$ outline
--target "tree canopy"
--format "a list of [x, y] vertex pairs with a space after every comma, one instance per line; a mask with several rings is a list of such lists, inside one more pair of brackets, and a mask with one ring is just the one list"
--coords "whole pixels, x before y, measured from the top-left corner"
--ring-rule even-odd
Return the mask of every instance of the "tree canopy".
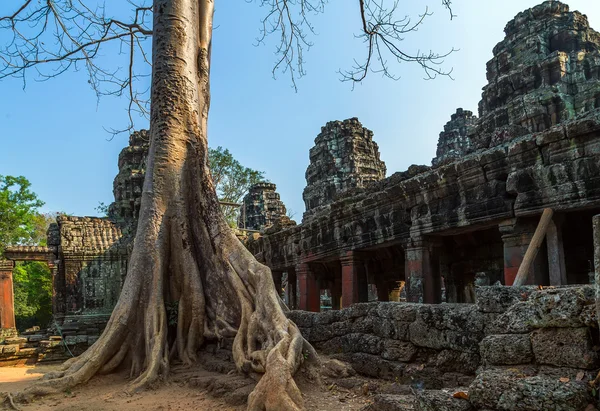
[[[232, 155], [229, 150], [219, 146], [215, 149], [209, 147], [209, 166], [219, 199], [224, 202], [235, 203], [239, 204], [251, 186], [259, 182], [265, 181], [264, 172], [255, 170], [244, 166], [236, 159]], [[223, 211], [229, 223], [235, 225], [237, 222], [237, 216], [239, 212], [239, 208], [231, 206], [224, 206]]]
[[[31, 183], [23, 176], [0, 176], [0, 254], [7, 246], [16, 245], [46, 245], [46, 234], [49, 224], [55, 220], [53, 215], [40, 213], [38, 209], [44, 204], [31, 189]], [[17, 321], [17, 327], [21, 329], [36, 325], [47, 325], [51, 318], [51, 300], [52, 290], [50, 270], [46, 264], [38, 262], [26, 262], [17, 264], [13, 272], [15, 316]]]
[[45, 236], [45, 231], [42, 227], [45, 225], [44, 216], [38, 213], [38, 208], [44, 204], [30, 188], [31, 184], [24, 176], [6, 176], [0, 175], [0, 254], [6, 246], [24, 244], [38, 244]]

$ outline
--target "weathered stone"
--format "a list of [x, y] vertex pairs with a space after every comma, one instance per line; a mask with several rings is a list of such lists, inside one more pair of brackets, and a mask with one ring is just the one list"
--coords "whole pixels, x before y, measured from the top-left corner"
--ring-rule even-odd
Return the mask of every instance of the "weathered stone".
[[508, 411], [537, 411], [542, 410], [565, 411], [582, 411], [593, 401], [588, 391], [588, 387], [585, 383], [574, 381], [562, 382], [558, 379], [553, 379], [540, 376], [526, 377], [517, 370], [508, 369], [500, 371], [496, 370], [485, 371], [479, 374], [469, 388], [470, 401], [477, 409], [481, 408]]
[[366, 407], [361, 410], [363, 411], [409, 411], [414, 409], [414, 397], [411, 395], [409, 395], [377, 394], [373, 399], [373, 403]]
[[415, 411], [470, 411], [474, 409], [470, 402], [468, 400], [460, 398], [453, 398], [453, 392], [443, 390], [425, 390], [416, 392]]
[[465, 110], [458, 108], [455, 114], [452, 114], [451, 119], [444, 127], [444, 131], [440, 133], [437, 149], [436, 156], [432, 161], [433, 166], [444, 164], [461, 159], [465, 155], [469, 153], [472, 149], [469, 135], [473, 133], [477, 118], [471, 111]]
[[378, 317], [392, 319], [404, 322], [411, 322], [415, 321], [417, 312], [419, 307], [418, 305], [410, 303], [382, 302], [377, 307], [372, 314], [376, 314]]
[[9, 344], [5, 345], [0, 345], [1, 351], [2, 349], [2, 354], [15, 354], [19, 352], [19, 346], [20, 345], [16, 344], [7, 345]]
[[148, 130], [140, 130], [131, 134], [129, 140], [129, 145], [120, 152], [118, 161], [119, 173], [114, 179], [113, 188], [113, 193], [116, 201], [109, 206], [109, 214], [111, 218], [127, 225], [131, 224], [133, 230], [138, 217], [141, 200], [143, 184], [145, 176], [146, 161], [150, 144], [150, 138]]
[[383, 350], [383, 341], [379, 338], [373, 335], [352, 333], [339, 337], [335, 337], [319, 345], [319, 347], [323, 352], [335, 354], [340, 353], [353, 353], [357, 352], [371, 354], [381, 354]]
[[327, 122], [315, 140], [315, 145], [310, 151], [310, 163], [306, 172], [307, 185], [302, 196], [306, 204], [307, 214], [311, 211], [332, 202], [336, 196], [351, 188], [364, 187], [369, 183], [383, 179], [386, 171], [385, 163], [380, 160], [378, 146], [373, 140], [373, 133], [361, 125], [357, 118], [352, 118], [347, 120]]
[[239, 213], [238, 224], [238, 228], [253, 230], [262, 230], [273, 226], [277, 224], [282, 228], [297, 224], [286, 216], [287, 211], [285, 206], [280, 199], [280, 195], [276, 191], [276, 185], [272, 183], [261, 182], [253, 185], [243, 199], [243, 203]]
[[530, 363], [533, 359], [533, 355], [530, 338], [528, 334], [519, 334], [513, 335], [509, 334], [507, 335], [492, 335], [483, 339], [480, 345], [480, 351], [483, 363], [491, 365], [509, 365]]
[[547, 289], [533, 292], [527, 301], [518, 303], [514, 305], [497, 319], [495, 326], [504, 333], [526, 333], [538, 328], [561, 327], [579, 327], [583, 326], [581, 314], [584, 308], [594, 303], [594, 292], [592, 287], [586, 286], [582, 287], [574, 287]]
[[335, 359], [332, 359], [322, 362], [321, 367], [322, 374], [331, 378], [347, 378], [355, 375], [356, 373], [354, 369], [348, 364]]
[[351, 324], [351, 329], [347, 330], [355, 333], [359, 333], [368, 334], [373, 332], [374, 326], [377, 320], [373, 317], [369, 316], [363, 316], [354, 319]]
[[451, 349], [459, 351], [478, 352], [478, 345], [483, 335], [484, 326], [483, 321], [483, 316], [475, 306], [446, 304], [442, 305], [422, 305], [418, 312], [416, 321], [411, 324], [409, 328], [410, 341], [417, 346], [438, 349]]
[[360, 374], [372, 377], [392, 380], [400, 382], [404, 382], [404, 371], [406, 368], [406, 364], [392, 361], [385, 360], [378, 356], [364, 353], [354, 353], [352, 354], [343, 354], [342, 359], [350, 363], [355, 371]]
[[291, 311], [287, 312], [287, 317], [291, 320], [299, 327], [311, 327], [315, 318], [319, 315], [318, 313], [296, 310], [298, 311]]
[[476, 287], [476, 301], [477, 305], [482, 312], [491, 313], [502, 313], [517, 302], [526, 301], [535, 289], [536, 288], [528, 286], [516, 287], [499, 286], [494, 286]]
[[394, 340], [384, 340], [384, 347], [382, 357], [387, 360], [392, 360], [404, 362], [411, 362], [417, 353], [417, 349], [412, 343]]
[[384, 338], [388, 338], [405, 341], [408, 341], [408, 336], [410, 323], [397, 321], [388, 319], [375, 319], [373, 322], [373, 332], [380, 337]]
[[535, 330], [531, 335], [531, 342], [536, 362], [543, 364], [565, 367], [592, 369], [598, 367], [598, 356], [597, 352], [593, 350], [591, 337], [588, 328], [550, 328]]
[[438, 353], [434, 359], [435, 368], [445, 373], [451, 372], [460, 373], [463, 375], [468, 374], [473, 375], [482, 362], [478, 353], [451, 350], [447, 350], [444, 350]]

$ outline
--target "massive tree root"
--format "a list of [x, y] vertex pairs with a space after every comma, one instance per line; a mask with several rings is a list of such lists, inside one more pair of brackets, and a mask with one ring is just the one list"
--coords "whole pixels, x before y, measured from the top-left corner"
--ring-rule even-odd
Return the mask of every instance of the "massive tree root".
[[[256, 261], [235, 236], [223, 217], [208, 168], [207, 123], [209, 103], [209, 77], [213, 0], [154, 0], [152, 108], [151, 113], [151, 140], [137, 233], [127, 275], [119, 300], [103, 333], [97, 342], [84, 353], [65, 364], [65, 369], [21, 394], [34, 395], [47, 390], [60, 390], [84, 383], [97, 374], [110, 372], [124, 365], [128, 365], [132, 379], [129, 390], [143, 388], [166, 376], [173, 361], [191, 364], [196, 360], [197, 352], [206, 340], [219, 342], [233, 338], [233, 358], [239, 372], [264, 374], [249, 398], [248, 410], [303, 410], [303, 401], [293, 377], [303, 362], [307, 351], [311, 357], [316, 355], [294, 324], [286, 318], [283, 305], [276, 291], [269, 269]], [[177, 330], [169, 326], [167, 306], [177, 308]]]

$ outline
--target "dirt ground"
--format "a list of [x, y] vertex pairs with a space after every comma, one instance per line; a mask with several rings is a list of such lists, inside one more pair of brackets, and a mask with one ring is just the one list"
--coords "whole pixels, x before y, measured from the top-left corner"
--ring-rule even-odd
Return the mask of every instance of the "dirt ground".
[[[24, 411], [50, 410], [63, 411], [85, 410], [90, 411], [123, 411], [142, 410], [146, 411], [191, 410], [228, 410], [237, 411], [245, 410], [245, 406], [232, 406], [208, 393], [206, 389], [202, 389], [189, 382], [196, 378], [221, 378], [223, 375], [200, 370], [195, 370], [184, 374], [176, 375], [155, 390], [147, 390], [130, 396], [123, 391], [126, 384], [125, 375], [117, 374], [96, 377], [86, 384], [69, 391], [40, 398], [33, 403], [19, 406]], [[353, 411], [361, 409], [370, 403], [369, 395], [364, 395], [358, 390], [347, 390], [329, 386], [321, 387], [313, 383], [300, 383], [307, 409], [321, 411]], [[46, 373], [57, 369], [59, 365], [40, 365], [36, 366], [0, 367], [0, 392], [16, 392], [28, 387]]]

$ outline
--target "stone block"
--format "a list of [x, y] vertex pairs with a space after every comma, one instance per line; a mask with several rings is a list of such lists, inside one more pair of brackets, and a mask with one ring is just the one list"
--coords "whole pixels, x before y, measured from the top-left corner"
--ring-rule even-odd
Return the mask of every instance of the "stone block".
[[473, 375], [481, 363], [481, 359], [478, 353], [466, 352], [447, 349], [439, 352], [433, 359], [435, 368], [445, 373], [451, 372], [463, 374], [463, 375], [468, 374]]
[[416, 391], [416, 398], [414, 410], [417, 411], [471, 411], [475, 409], [467, 399], [455, 398], [453, 396], [454, 392], [449, 390], [423, 390], [421, 391]]
[[439, 305], [424, 305], [419, 308], [416, 321], [410, 324], [409, 329], [410, 341], [417, 346], [435, 349], [450, 349], [469, 352], [478, 352], [478, 344], [483, 337], [484, 325], [484, 317], [475, 305], [453, 304], [443, 304]]
[[594, 304], [594, 292], [592, 287], [588, 286], [581, 287], [549, 288], [533, 292], [527, 301], [515, 304], [502, 314], [494, 324], [498, 331], [502, 333], [527, 333], [537, 328], [546, 328], [559, 327], [574, 328], [584, 326], [581, 315], [585, 307]]
[[376, 317], [368, 316], [364, 316], [360, 317], [356, 317], [352, 322], [350, 327], [347, 332], [369, 334], [373, 332], [374, 324], [375, 322], [380, 321]]
[[5, 354], [9, 354], [13, 355], [19, 352], [19, 348], [20, 349], [18, 344], [12, 344], [8, 345], [9, 344], [0, 346], [2, 354], [7, 355]]
[[415, 321], [417, 313], [419, 306], [418, 304], [397, 302], [380, 302], [377, 307], [372, 313], [382, 318], [392, 319], [397, 320], [403, 322], [411, 322]]
[[320, 324], [316, 324], [311, 328], [310, 335], [310, 342], [321, 342], [329, 340], [335, 336], [332, 332], [332, 326], [327, 324], [324, 325]]
[[339, 311], [340, 319], [350, 319], [367, 316], [370, 312], [372, 310], [376, 309], [379, 304], [375, 302], [373, 303], [362, 303], [354, 304], [349, 307], [343, 309]]
[[378, 394], [377, 394], [373, 399], [373, 403], [362, 409], [362, 411], [402, 411], [409, 410], [413, 409], [414, 401], [414, 397], [411, 395]]
[[347, 321], [335, 322], [330, 325], [331, 332], [333, 336], [340, 336], [348, 333], [351, 328], [352, 324], [351, 320], [345, 320]]
[[14, 345], [24, 346], [28, 341], [28, 339], [24, 337], [12, 337], [10, 338], [6, 338], [4, 341], [5, 344]]
[[524, 376], [518, 369], [505, 369], [503, 370], [488, 370], [480, 373], [469, 387], [470, 400], [476, 409], [488, 409], [508, 411], [539, 411], [543, 410], [562, 411], [581, 411], [594, 402], [585, 383], [574, 381], [563, 382], [558, 379], [541, 376]]
[[382, 338], [388, 338], [405, 341], [408, 341], [408, 335], [410, 323], [393, 320], [385, 318], [381, 318], [374, 321], [373, 326], [373, 333], [378, 336]]
[[475, 287], [477, 307], [483, 312], [490, 313], [502, 313], [518, 302], [526, 301], [535, 288], [529, 286], [515, 287], [498, 285], [500, 286], [489, 286]]
[[351, 333], [339, 337], [335, 337], [324, 342], [315, 343], [315, 346], [320, 350], [327, 354], [341, 354], [361, 352], [371, 354], [381, 354], [383, 350], [383, 340], [373, 335], [365, 334]]
[[36, 334], [32, 335], [29, 335], [26, 340], [30, 343], [38, 342], [43, 340], [45, 337], [44, 335]]
[[321, 313], [316, 313], [313, 317], [313, 323], [316, 324], [330, 324], [339, 321], [341, 316], [339, 310], [328, 310], [330, 311], [319, 312]]
[[541, 329], [534, 331], [531, 335], [531, 343], [536, 362], [542, 364], [552, 365], [560, 367], [567, 367], [588, 369], [592, 369], [598, 367], [598, 356], [597, 352], [593, 350], [591, 337], [588, 328], [567, 328]]
[[483, 339], [480, 345], [480, 352], [482, 360], [485, 364], [496, 365], [510, 365], [530, 363], [533, 359], [533, 355], [530, 338], [529, 334], [510, 334], [506, 335], [492, 335]]
[[298, 327], [302, 327], [304, 328], [312, 326], [314, 318], [320, 314], [318, 313], [314, 313], [306, 311], [294, 310], [287, 313], [288, 318], [294, 322]]
[[350, 363], [355, 371], [360, 374], [376, 378], [381, 378], [385, 379], [402, 381], [404, 377], [404, 372], [407, 364], [385, 360], [378, 356], [364, 353], [354, 353], [352, 354], [345, 354], [340, 358]]
[[409, 362], [413, 360], [417, 352], [417, 349], [412, 343], [408, 342], [393, 340], [388, 339], [384, 341], [384, 346], [382, 356], [383, 359], [389, 360], [405, 362]]

